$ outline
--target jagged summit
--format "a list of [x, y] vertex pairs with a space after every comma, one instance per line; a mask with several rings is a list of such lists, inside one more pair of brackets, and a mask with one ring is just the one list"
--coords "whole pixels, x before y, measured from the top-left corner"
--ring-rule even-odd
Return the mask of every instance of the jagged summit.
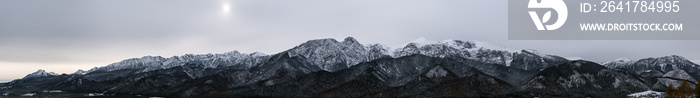
[[27, 75], [22, 79], [36, 78], [41, 77], [51, 76], [54, 76], [59, 75], [53, 72], [46, 72], [45, 70], [41, 69], [40, 69], [38, 70], [37, 71]]
[[624, 62], [631, 61], [630, 59], [623, 57], [621, 58], [619, 58], [614, 61], [620, 61]]
[[79, 69], [79, 70], [73, 73], [73, 74], [78, 75], [84, 75], [88, 72], [81, 69]]
[[359, 43], [355, 38], [351, 37], [346, 37], [343, 42], [344, 43], [358, 43], [359, 45]]
[[339, 42], [336, 40], [331, 38], [323, 39], [317, 39], [308, 41], [304, 43], [286, 51], [285, 52], [289, 53], [289, 57], [302, 57], [310, 60], [312, 62], [307, 62], [315, 65], [319, 67], [323, 70], [333, 72], [341, 69], [346, 68], [359, 63], [367, 61], [368, 52], [365, 47], [352, 37], [347, 37], [343, 42]]
[[[394, 58], [417, 54], [425, 55], [433, 57], [446, 58], [456, 58], [473, 60], [491, 64], [504, 65], [507, 67], [511, 67], [522, 70], [540, 70], [550, 66], [554, 66], [568, 61], [567, 59], [560, 57], [551, 55], [541, 54], [533, 50], [515, 50], [502, 47], [479, 41], [466, 41], [449, 39], [441, 41], [431, 41], [421, 37], [408, 43], [393, 47], [381, 49], [375, 49], [378, 48], [383, 47], [383, 45], [374, 45], [372, 50], [382, 51], [386, 50], [386, 54]], [[487, 71], [486, 73], [491, 73]]]
[[618, 59], [612, 61], [622, 62], [626, 62], [631, 61], [630, 59], [623, 57], [622, 58], [618, 58]]
[[608, 61], [600, 63], [601, 64], [609, 68], [614, 68], [626, 65], [628, 65], [624, 63], [635, 63], [631, 61], [633, 60], [630, 60], [630, 59], [623, 57], [610, 61]]
[[460, 49], [482, 49], [495, 50], [499, 50], [513, 52], [518, 52], [517, 50], [509, 49], [504, 47], [493, 45], [489, 43], [481, 41], [469, 40], [465, 41], [461, 40], [449, 39], [438, 41], [429, 40], [425, 38], [421, 37], [418, 38], [411, 41], [410, 42], [395, 46], [396, 47], [391, 47], [391, 49], [399, 49], [407, 47], [414, 47], [412, 46], [420, 47], [432, 45], [445, 45], [453, 48]]

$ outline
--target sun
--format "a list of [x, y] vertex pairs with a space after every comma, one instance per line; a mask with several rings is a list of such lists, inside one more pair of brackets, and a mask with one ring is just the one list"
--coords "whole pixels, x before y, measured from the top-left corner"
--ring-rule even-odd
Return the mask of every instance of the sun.
[[228, 15], [231, 11], [231, 4], [227, 2], [223, 2], [225, 3], [222, 3], [221, 10], [224, 15]]

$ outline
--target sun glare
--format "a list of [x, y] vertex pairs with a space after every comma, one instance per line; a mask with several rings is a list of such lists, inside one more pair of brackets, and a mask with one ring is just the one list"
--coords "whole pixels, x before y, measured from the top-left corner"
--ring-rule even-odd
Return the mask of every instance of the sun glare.
[[229, 14], [231, 10], [231, 6], [228, 2], [224, 2], [223, 4], [222, 2], [222, 6], [221, 9], [223, 14]]

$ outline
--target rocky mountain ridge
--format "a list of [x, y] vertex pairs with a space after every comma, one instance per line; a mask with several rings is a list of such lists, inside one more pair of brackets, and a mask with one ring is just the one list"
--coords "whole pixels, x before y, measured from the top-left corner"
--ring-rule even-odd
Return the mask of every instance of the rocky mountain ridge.
[[[0, 84], [0, 92], [9, 96], [32, 93], [49, 96], [55, 93], [42, 92], [56, 90], [61, 91], [60, 95], [69, 95], [63, 97], [72, 97], [88, 95], [117, 96], [133, 97], [137, 95], [177, 97], [202, 96], [298, 97], [380, 97], [428, 97], [432, 96], [459, 97], [535, 97], [539, 96], [580, 97], [622, 96], [636, 92], [664, 87], [681, 79], [697, 79], [694, 75], [699, 70], [687, 69], [697, 65], [678, 56], [661, 57], [657, 59], [641, 59], [632, 64], [630, 60], [621, 60], [600, 65], [593, 62], [578, 60], [570, 60], [558, 56], [542, 54], [532, 50], [511, 50], [477, 41], [446, 40], [440, 41], [430, 41], [419, 39], [398, 47], [389, 47], [379, 44], [363, 45], [353, 38], [349, 37], [340, 42], [334, 39], [321, 39], [311, 40], [283, 52], [267, 55], [260, 53], [240, 53], [236, 51], [220, 54], [187, 55], [165, 58], [158, 56], [149, 56], [129, 59], [102, 67], [97, 67], [87, 71], [79, 70], [72, 74], [32, 75], [32, 78], [20, 79], [7, 83]], [[644, 71], [630, 70], [626, 69], [640, 69], [651, 65], [669, 65], [671, 69], [658, 69], [661, 75], [648, 74], [655, 77], [645, 77]]]

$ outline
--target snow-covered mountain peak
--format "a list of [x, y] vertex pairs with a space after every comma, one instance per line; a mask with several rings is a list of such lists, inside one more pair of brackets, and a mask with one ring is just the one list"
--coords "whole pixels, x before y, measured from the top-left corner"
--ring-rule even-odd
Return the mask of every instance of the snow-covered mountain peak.
[[[230, 66], [239, 65], [239, 63], [256, 63], [257, 61], [251, 58], [257, 57], [268, 56], [268, 55], [261, 53], [255, 53], [249, 54], [241, 53], [237, 51], [228, 52], [219, 54], [214, 54], [210, 53], [206, 54], [187, 54], [179, 56], [173, 56], [169, 58], [164, 58], [160, 56], [146, 56], [139, 58], [133, 58], [110, 64], [106, 66], [93, 68], [84, 73], [85, 74], [97, 71], [112, 71], [126, 69], [140, 69], [140, 72], [146, 72], [154, 70], [163, 69], [169, 68], [177, 66], [181, 66], [188, 62], [199, 61], [206, 62], [203, 67], [211, 68], [215, 68], [221, 66]], [[246, 65], [255, 65], [253, 64], [244, 64]], [[245, 67], [251, 67], [247, 66]]]
[[677, 55], [668, 55], [670, 56], [659, 57], [662, 58], [668, 58], [681, 59], [686, 59], [684, 57]]
[[696, 64], [688, 60], [683, 57], [676, 55], [669, 55], [671, 56], [667, 56], [652, 58], [646, 58], [638, 60], [638, 62], [648, 64], [647, 66], [664, 66], [669, 65], [677, 67], [680, 66], [685, 66], [700, 67]]
[[253, 52], [255, 53], [251, 53], [250, 56], [256, 57], [265, 56], [269, 56], [267, 54], [260, 52]]
[[243, 54], [238, 51], [231, 51], [229, 52], [223, 53], [223, 55], [236, 55]]
[[675, 55], [671, 55], [669, 56], [665, 56], [656, 58], [656, 59], [667, 60], [665, 61], [676, 62], [685, 62], [690, 61], [685, 58], [681, 56]]
[[420, 37], [418, 38], [403, 44], [392, 46], [394, 47], [388, 47], [387, 50], [392, 50], [390, 51], [398, 50], [408, 47], [421, 47], [425, 45], [433, 44], [437, 44], [439, 42], [435, 41], [431, 41], [426, 39], [422, 37]]
[[256, 52], [258, 51], [249, 54], [245, 53], [242, 53], [238, 51], [229, 51], [231, 52], [227, 52], [220, 54], [212, 54], [210, 53], [205, 55], [211, 56], [222, 57], [241, 57], [250, 56], [255, 57], [264, 56], [268, 56], [270, 55], [260, 52]]
[[336, 44], [340, 43], [336, 40], [332, 38], [326, 38], [324, 39], [316, 39], [307, 41], [296, 47], [310, 45], [325, 45], [332, 44]]
[[420, 45], [433, 44], [435, 43], [435, 41], [431, 41], [426, 39], [422, 37], [420, 37], [410, 42], [411, 43], [415, 43]]
[[145, 62], [150, 62], [157, 61], [165, 59], [164, 58], [160, 56], [152, 56], [148, 55], [150, 56], [146, 56], [139, 58], [139, 59]]
[[583, 58], [579, 57], [565, 57], [566, 59], [571, 61], [578, 60], [585, 60]]
[[39, 77], [54, 76], [59, 75], [53, 72], [47, 72], [44, 70], [40, 69], [38, 70], [37, 71], [27, 75], [22, 79], [26, 79]]
[[505, 51], [512, 53], [518, 53], [521, 51], [519, 50], [506, 48], [506, 47], [499, 46], [492, 44], [491, 44], [487, 42], [472, 40], [466, 42], [473, 43], [474, 47], [484, 49], [494, 50]]
[[634, 61], [624, 57], [622, 57], [611, 61], [601, 62], [600, 64], [605, 66], [609, 68], [619, 68], [631, 65], [637, 61]]
[[368, 52], [366, 48], [352, 37], [347, 37], [343, 42], [339, 42], [336, 40], [331, 38], [323, 39], [317, 39], [308, 41], [304, 43], [286, 51], [290, 57], [302, 57], [307, 59], [313, 64], [317, 66], [326, 71], [334, 72], [343, 68], [352, 66], [361, 62], [367, 61]]
[[690, 77], [695, 78], [700, 78], [700, 72], [697, 71], [700, 70], [700, 65], [694, 64], [696, 63], [691, 62], [683, 57], [676, 55], [671, 55], [669, 56], [658, 57], [646, 58], [637, 60], [633, 60], [619, 59], [604, 63], [605, 66], [609, 68], [621, 68], [633, 73], [634, 73], [643, 77], [657, 77], [685, 75], [686, 74], [678, 74], [681, 73], [687, 73]]
[[84, 75], [88, 72], [81, 69], [80, 69], [72, 74], [77, 75]]
[[632, 61], [630, 59], [623, 57], [621, 58], [619, 58], [613, 61], [623, 62], [625, 62]]
[[603, 62], [600, 64], [604, 65], [608, 65], [617, 64], [631, 62], [631, 60], [627, 58], [623, 57], [610, 61]]
[[569, 61], [561, 57], [537, 53], [533, 50], [516, 50], [510, 49], [480, 41], [470, 41], [454, 40], [450, 39], [441, 41], [431, 41], [424, 38], [419, 38], [408, 43], [393, 47], [382, 49], [375, 49], [383, 45], [376, 45], [371, 50], [375, 50], [379, 51], [386, 50], [388, 55], [395, 58], [417, 54], [440, 58], [449, 57], [454, 57], [468, 59], [486, 63], [503, 65], [510, 67], [512, 62], [515, 60], [515, 68], [529, 70], [537, 70], [555, 65], [558, 63], [567, 61]]
[[504, 47], [491, 44], [486, 42], [473, 40], [464, 41], [460, 40], [448, 39], [440, 41], [436, 41], [425, 39], [427, 38], [420, 37], [416, 39], [407, 43], [391, 47], [387, 50], [395, 51], [393, 50], [399, 50], [407, 48], [413, 48], [411, 47], [419, 48], [427, 46], [429, 47], [440, 46], [444, 46], [465, 51], [487, 50], [489, 50], [504, 51], [512, 53], [518, 53], [519, 51], [520, 50], [509, 49]]

